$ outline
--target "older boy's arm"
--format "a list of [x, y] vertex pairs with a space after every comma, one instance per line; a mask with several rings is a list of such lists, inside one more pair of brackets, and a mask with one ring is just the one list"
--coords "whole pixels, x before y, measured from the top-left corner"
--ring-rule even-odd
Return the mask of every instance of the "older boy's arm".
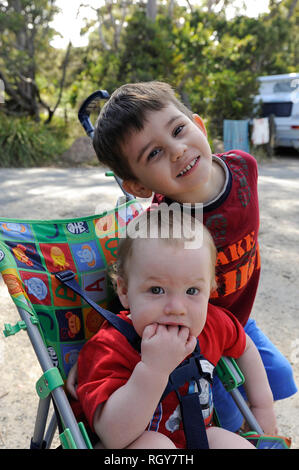
[[255, 345], [248, 335], [246, 335], [246, 347], [242, 356], [238, 358], [237, 362], [245, 377], [245, 383], [244, 385], [251, 408], [252, 411], [265, 433], [274, 435], [277, 434], [277, 430], [276, 419], [274, 411], [272, 390], [269, 385], [267, 375], [259, 353]]

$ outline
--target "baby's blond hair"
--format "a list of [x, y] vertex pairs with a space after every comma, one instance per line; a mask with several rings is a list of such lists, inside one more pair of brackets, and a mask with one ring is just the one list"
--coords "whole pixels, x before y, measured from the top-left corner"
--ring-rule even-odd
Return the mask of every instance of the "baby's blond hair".
[[[210, 270], [211, 276], [210, 281], [211, 291], [216, 290], [216, 281], [215, 270], [217, 255], [217, 251], [212, 236], [206, 227], [200, 222], [185, 214], [183, 218], [180, 210], [170, 211], [169, 217], [165, 217], [165, 212], [158, 207], [144, 212], [129, 223], [139, 227], [139, 233], [142, 233], [142, 237], [133, 237], [134, 231], [127, 230], [127, 237], [119, 239], [119, 243], [116, 262], [113, 266], [110, 275], [115, 282], [118, 277], [122, 277], [127, 283], [128, 277], [128, 263], [132, 256], [134, 244], [137, 240], [145, 240], [151, 238], [151, 234], [155, 233], [155, 238], [157, 238], [167, 245], [171, 244], [183, 248], [186, 243], [194, 242], [197, 239], [203, 242], [198, 244], [194, 244], [196, 250], [203, 246], [208, 246], [210, 254]], [[179, 238], [175, 232], [175, 227], [178, 220], [182, 229]], [[165, 233], [169, 234], [165, 237]]]

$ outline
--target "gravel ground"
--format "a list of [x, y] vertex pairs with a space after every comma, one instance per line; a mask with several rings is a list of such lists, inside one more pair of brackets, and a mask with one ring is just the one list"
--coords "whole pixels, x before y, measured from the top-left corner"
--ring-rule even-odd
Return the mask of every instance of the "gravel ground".
[[[252, 315], [263, 330], [292, 363], [296, 382], [299, 384], [299, 304], [298, 300], [299, 284], [299, 250], [298, 246], [299, 232], [299, 156], [290, 158], [281, 156], [259, 165], [259, 188], [261, 217], [260, 238], [262, 265], [261, 282]], [[0, 215], [14, 218], [37, 219], [71, 218], [100, 212], [101, 210], [114, 207], [117, 198], [121, 193], [118, 187], [111, 179], [105, 178], [104, 172], [98, 168], [62, 168], [0, 169]], [[1, 368], [0, 391], [0, 449], [24, 449], [29, 447], [38, 401], [34, 386], [42, 372], [33, 352], [26, 333], [22, 332], [12, 337], [6, 338], [0, 332], [0, 364]], [[299, 394], [275, 404], [280, 433], [292, 437], [293, 448], [299, 449]], [[6, 323], [14, 324], [20, 319], [1, 277], [0, 284], [0, 329]], [[59, 441], [55, 437], [54, 444]]]

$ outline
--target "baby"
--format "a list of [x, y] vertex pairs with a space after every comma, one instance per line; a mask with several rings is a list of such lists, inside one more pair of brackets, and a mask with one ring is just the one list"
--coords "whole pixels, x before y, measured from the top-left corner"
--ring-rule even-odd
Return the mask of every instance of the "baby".
[[[80, 352], [78, 363], [78, 381], [77, 394], [90, 427], [99, 436], [103, 448], [147, 448], [151, 449], [168, 448], [186, 448], [186, 441], [176, 392], [171, 392], [161, 401], [170, 374], [195, 348], [198, 340], [201, 353], [214, 369], [222, 355], [235, 357], [246, 378], [246, 391], [253, 413], [266, 433], [276, 434], [276, 426], [272, 394], [260, 356], [254, 344], [236, 318], [226, 310], [209, 303], [210, 293], [216, 288], [215, 277], [216, 247], [208, 231], [200, 222], [190, 218], [190, 223], [174, 223], [183, 219], [181, 211], [174, 212], [167, 217], [158, 208], [145, 212], [130, 223], [127, 237], [120, 240], [116, 270], [114, 275], [118, 295], [125, 311], [120, 313], [121, 318], [133, 325], [141, 340], [141, 354], [134, 350], [124, 336], [107, 322], [86, 344]], [[211, 396], [203, 385], [203, 393], [207, 397], [210, 412], [204, 416], [209, 448], [254, 448], [251, 444], [239, 435], [213, 425]], [[145, 234], [150, 225], [150, 234], [156, 234], [156, 238], [138, 238], [131, 224], [138, 224], [139, 233]], [[189, 383], [180, 389], [181, 395], [188, 393]]]

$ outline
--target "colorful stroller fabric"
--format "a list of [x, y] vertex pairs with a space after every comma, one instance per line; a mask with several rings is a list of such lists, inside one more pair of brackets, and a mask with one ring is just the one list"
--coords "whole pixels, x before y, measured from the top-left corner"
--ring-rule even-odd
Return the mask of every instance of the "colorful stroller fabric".
[[[54, 366], [59, 368], [61, 375], [65, 379], [70, 369], [77, 359], [79, 352], [85, 341], [97, 331], [103, 319], [77, 295], [58, 281], [53, 273], [69, 269], [76, 273], [76, 279], [89, 298], [106, 308], [113, 297], [113, 291], [107, 276], [107, 266], [115, 260], [119, 236], [130, 220], [143, 210], [136, 201], [132, 200], [110, 211], [97, 215], [68, 220], [26, 221], [0, 218], [0, 271], [16, 306], [24, 309], [37, 319], [41, 333], [50, 355]], [[9, 330], [11, 326], [6, 325], [6, 335], [10, 334]]]

